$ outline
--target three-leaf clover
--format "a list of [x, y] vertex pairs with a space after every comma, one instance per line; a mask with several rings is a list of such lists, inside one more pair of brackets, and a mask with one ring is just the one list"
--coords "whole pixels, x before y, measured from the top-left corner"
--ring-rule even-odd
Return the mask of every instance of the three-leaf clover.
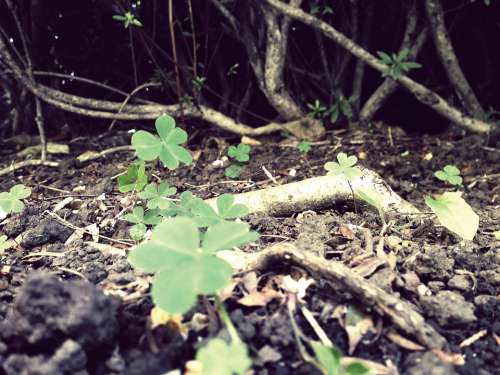
[[234, 195], [230, 194], [223, 194], [216, 199], [217, 212], [208, 204], [202, 200], [198, 201], [192, 208], [193, 218], [200, 227], [210, 226], [221, 222], [228, 219], [233, 219], [242, 217], [248, 214], [248, 207], [242, 204], [234, 204]]
[[0, 193], [0, 209], [6, 213], [17, 213], [22, 211], [25, 206], [22, 200], [28, 198], [31, 194], [31, 189], [21, 184], [17, 184], [12, 187], [8, 192], [4, 192]]
[[232, 158], [236, 159], [239, 162], [245, 162], [249, 161], [250, 157], [249, 154], [250, 150], [250, 146], [245, 144], [240, 143], [238, 146], [230, 146], [228, 150], [228, 155]]
[[231, 278], [232, 268], [227, 262], [215, 256], [216, 251], [227, 249], [253, 241], [258, 238], [258, 233], [249, 231], [248, 223], [222, 222], [207, 229], [200, 244], [200, 233], [196, 224], [191, 218], [183, 217], [175, 217], [164, 221], [153, 229], [150, 241], [140, 245], [130, 253], [128, 260], [135, 267], [154, 274], [151, 293], [154, 304], [169, 313], [185, 313], [195, 304], [198, 295], [213, 294], [225, 286]]
[[361, 170], [357, 167], [354, 166], [357, 162], [357, 156], [348, 156], [342, 152], [337, 155], [338, 162], [327, 162], [323, 167], [328, 171], [327, 175], [331, 175], [334, 176], [339, 175], [343, 175], [350, 181], [358, 177], [362, 174]]
[[161, 220], [161, 216], [159, 216], [159, 210], [155, 209], [144, 212], [144, 208], [140, 206], [135, 206], [131, 213], [125, 215], [124, 219], [134, 224], [129, 230], [129, 234], [132, 239], [139, 241], [143, 238], [147, 230], [146, 225], [155, 225], [159, 224]]
[[237, 178], [239, 177], [242, 169], [242, 166], [234, 164], [226, 168], [224, 174], [225, 172], [226, 177], [233, 178], [231, 179]]
[[147, 208], [151, 210], [157, 208], [164, 210], [170, 207], [172, 202], [166, 198], [174, 194], [178, 191], [175, 187], [171, 187], [167, 182], [163, 182], [158, 185], [154, 183], [147, 185], [144, 190], [138, 194], [139, 198], [147, 200]]
[[302, 141], [298, 144], [298, 148], [301, 153], [305, 155], [305, 154], [309, 153], [312, 148], [311, 143], [307, 141]]
[[132, 191], [141, 191], [146, 185], [148, 181], [148, 178], [145, 171], [145, 166], [143, 161], [139, 161], [130, 165], [127, 169], [127, 173], [118, 177], [118, 182], [119, 188], [118, 188], [121, 193], [126, 193]]
[[178, 167], [180, 162], [189, 165], [192, 161], [192, 157], [188, 150], [178, 145], [187, 142], [187, 133], [182, 129], [176, 127], [175, 120], [171, 117], [167, 115], [162, 115], [155, 122], [156, 129], [159, 136], [150, 133], [142, 130], [136, 132], [132, 137], [132, 145], [135, 150], [138, 157], [143, 160], [150, 161], [159, 158], [166, 167], [172, 170]]
[[200, 362], [202, 366], [202, 370], [201, 374], [206, 375], [231, 375], [236, 374], [241, 375], [245, 374], [250, 367], [251, 363], [246, 345], [242, 343], [234, 343], [228, 344], [220, 338], [213, 338], [203, 347], [199, 349], [196, 355], [196, 360]]
[[383, 77], [389, 76], [393, 78], [399, 77], [402, 73], [406, 73], [413, 69], [417, 69], [423, 66], [419, 63], [406, 61], [409, 55], [410, 50], [406, 48], [401, 50], [398, 54], [393, 53], [390, 55], [381, 51], [376, 52], [380, 58], [379, 63], [386, 65], [387, 67], [383, 73]]
[[460, 171], [456, 166], [452, 165], [446, 165], [443, 169], [435, 172], [434, 174], [439, 180], [448, 182], [449, 184], [457, 186], [462, 185], [463, 180], [461, 176], [460, 175]]

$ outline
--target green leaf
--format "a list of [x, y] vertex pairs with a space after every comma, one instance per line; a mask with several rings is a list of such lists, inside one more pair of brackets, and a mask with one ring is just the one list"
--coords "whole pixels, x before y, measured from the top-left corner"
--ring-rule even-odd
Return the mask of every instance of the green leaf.
[[305, 154], [309, 153], [312, 148], [311, 143], [307, 141], [301, 141], [298, 146], [299, 151], [303, 154]]
[[468, 240], [472, 240], [476, 234], [479, 224], [479, 217], [461, 196], [461, 192], [445, 192], [434, 199], [431, 197], [426, 197], [425, 202], [437, 216], [439, 222], [449, 230], [455, 233], [461, 237]]
[[166, 167], [170, 169], [174, 169], [178, 167], [180, 162], [188, 165], [192, 163], [192, 155], [184, 148], [178, 145], [187, 142], [187, 134], [184, 130], [175, 127], [175, 121], [171, 116], [163, 115], [158, 118], [155, 122], [155, 127], [159, 136], [154, 135], [146, 131], [138, 131], [132, 137], [132, 145], [135, 150], [138, 157], [146, 161], [154, 160], [158, 157]]
[[326, 371], [328, 375], [336, 375], [340, 374], [340, 363], [341, 355], [339, 351], [334, 347], [325, 346], [319, 342], [315, 341], [311, 341], [311, 346], [315, 355], [315, 356], [322, 368]]
[[236, 159], [239, 162], [245, 162], [249, 161], [250, 157], [249, 154], [250, 150], [250, 146], [245, 144], [240, 143], [237, 147], [234, 146], [230, 146], [228, 150], [228, 155], [232, 158]]
[[500, 230], [498, 231], [493, 232], [493, 236], [494, 236], [496, 240], [500, 240]]
[[238, 165], [234, 164], [225, 169], [225, 175], [230, 178], [234, 179], [239, 177], [242, 169], [242, 167]]
[[352, 363], [351, 363], [345, 367], [345, 374], [348, 375], [368, 375], [372, 374], [372, 371], [360, 362], [354, 362]]
[[409, 55], [410, 51], [408, 48], [405, 48], [401, 50], [398, 55], [398, 59], [399, 61], [403, 61], [406, 60]]
[[361, 199], [366, 202], [370, 205], [376, 208], [379, 212], [383, 212], [382, 207], [383, 199], [382, 201], [382, 196], [375, 190], [371, 188], [367, 187], [363, 188], [357, 189], [356, 188], [355, 193]]
[[228, 250], [234, 247], [251, 242], [256, 241], [259, 237], [258, 233], [253, 231], [249, 231], [249, 225], [245, 223], [231, 222], [224, 221], [208, 228], [203, 240], [202, 249], [208, 253], [213, 253], [220, 250]]
[[21, 184], [17, 184], [10, 188], [9, 192], [4, 192], [0, 193], [0, 209], [6, 213], [17, 213], [22, 211], [25, 206], [22, 200], [28, 198], [31, 194], [31, 189]]
[[145, 167], [144, 162], [140, 162], [131, 164], [127, 169], [127, 174], [119, 176], [118, 179], [119, 191], [122, 193], [126, 193], [132, 191], [141, 191], [147, 183], [147, 176], [145, 172]]
[[201, 375], [231, 375], [236, 374], [241, 375], [245, 374], [250, 367], [251, 363], [246, 345], [242, 343], [236, 343], [228, 344], [219, 338], [214, 338], [209, 341], [207, 345], [198, 350], [196, 356], [196, 360], [202, 364], [202, 370]]
[[377, 54], [380, 58], [382, 63], [386, 65], [389, 65], [393, 63], [393, 58], [392, 60], [391, 56], [386, 53], [381, 51], [377, 51]]
[[220, 195], [217, 199], [217, 208], [219, 216], [224, 219], [230, 219], [243, 217], [247, 215], [249, 211], [248, 207], [242, 204], [234, 204], [234, 195], [228, 193]]
[[403, 62], [401, 65], [402, 68], [406, 71], [408, 71], [412, 69], [417, 69], [422, 67], [422, 65], [418, 63], [414, 62]]
[[462, 185], [463, 180], [457, 167], [453, 165], [446, 165], [443, 169], [443, 170], [436, 171], [434, 174], [437, 178], [443, 181], [445, 181], [455, 186]]
[[348, 156], [344, 153], [340, 152], [337, 156], [338, 162], [329, 162], [325, 163], [324, 168], [328, 171], [327, 175], [331, 175], [334, 176], [338, 175], [342, 175], [350, 181], [362, 175], [361, 170], [357, 167], [353, 166], [357, 163], [357, 156]]
[[140, 206], [135, 206], [137, 207], [134, 207], [131, 213], [124, 215], [124, 219], [131, 223], [137, 224], [145, 222], [144, 221], [144, 208]]
[[221, 259], [210, 255], [196, 254], [196, 256], [177, 259], [170, 267], [166, 267], [160, 270], [156, 275], [154, 279], [151, 292], [154, 304], [166, 311], [172, 314], [181, 314], [187, 312], [196, 302], [197, 296], [203, 294], [213, 294], [227, 285], [231, 278], [233, 270], [230, 265]]
[[168, 209], [171, 205], [171, 201], [166, 198], [176, 193], [177, 189], [174, 187], [169, 186], [169, 183], [163, 182], [158, 185], [154, 183], [147, 185], [143, 192], [139, 193], [138, 196], [139, 198], [147, 200], [147, 208], [152, 209], [158, 208], [162, 210]]
[[147, 229], [146, 225], [139, 223], [129, 228], [129, 234], [132, 239], [136, 241], [140, 241], [143, 239]]

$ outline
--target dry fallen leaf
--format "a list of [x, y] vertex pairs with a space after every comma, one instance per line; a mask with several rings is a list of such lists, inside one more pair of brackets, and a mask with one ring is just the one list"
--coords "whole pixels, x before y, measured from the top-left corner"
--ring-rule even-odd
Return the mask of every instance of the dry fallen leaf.
[[386, 333], [386, 337], [390, 339], [391, 341], [399, 346], [408, 350], [415, 351], [421, 351], [426, 349], [426, 348], [404, 337], [393, 331]]
[[487, 330], [485, 329], [474, 334], [468, 338], [462, 341], [459, 345], [461, 347], [466, 347], [471, 345], [481, 338], [483, 337], [487, 334]]

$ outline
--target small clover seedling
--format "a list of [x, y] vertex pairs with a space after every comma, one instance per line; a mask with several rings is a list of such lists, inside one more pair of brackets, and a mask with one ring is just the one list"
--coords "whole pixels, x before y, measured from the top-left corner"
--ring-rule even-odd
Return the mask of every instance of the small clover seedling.
[[240, 143], [238, 146], [230, 146], [228, 150], [228, 156], [235, 159], [239, 162], [245, 162], [249, 161], [250, 157], [249, 154], [250, 150], [250, 146], [249, 145]]
[[225, 172], [226, 177], [228, 177], [234, 179], [239, 177], [242, 169], [243, 167], [239, 165], [233, 164], [226, 168], [224, 174]]
[[187, 165], [192, 163], [192, 157], [188, 150], [178, 145], [187, 142], [187, 133], [182, 129], [176, 127], [175, 121], [171, 116], [163, 115], [158, 118], [155, 122], [156, 129], [159, 136], [150, 133], [142, 130], [136, 132], [132, 137], [132, 145], [135, 150], [138, 157], [145, 161], [151, 161], [159, 158], [165, 167], [172, 170], [178, 167], [181, 162]]
[[154, 304], [169, 313], [185, 313], [194, 306], [198, 295], [213, 294], [222, 288], [226, 286], [232, 275], [232, 268], [227, 262], [215, 256], [216, 251], [230, 249], [236, 246], [254, 241], [258, 238], [258, 234], [249, 230], [248, 223], [223, 222], [208, 228], [200, 244], [200, 233], [196, 224], [191, 218], [183, 217], [177, 217], [165, 220], [153, 230], [150, 241], [140, 245], [129, 254], [128, 260], [135, 267], [154, 274], [151, 293]]
[[406, 73], [413, 69], [421, 68], [423, 65], [413, 62], [406, 61], [409, 55], [410, 51], [408, 48], [403, 49], [397, 54], [394, 53], [390, 55], [381, 51], [376, 52], [380, 58], [379, 63], [388, 66], [383, 73], [384, 77], [388, 76], [394, 78], [400, 77], [403, 73]]
[[298, 145], [298, 149], [301, 153], [305, 155], [309, 153], [311, 151], [312, 147], [310, 142], [306, 141], [301, 141]]
[[346, 366], [341, 365], [341, 361], [342, 355], [338, 349], [332, 346], [323, 345], [322, 343], [313, 341], [311, 345], [317, 361], [322, 370], [328, 375], [368, 375], [372, 373], [369, 369], [364, 366], [361, 362], [353, 362]]
[[234, 343], [228, 344], [220, 338], [213, 338], [205, 346], [198, 350], [196, 356], [196, 360], [202, 364], [202, 370], [201, 374], [206, 375], [231, 375], [236, 374], [241, 375], [245, 374], [250, 367], [251, 363], [246, 345], [242, 343]]
[[431, 197], [425, 197], [425, 202], [436, 215], [440, 223], [448, 229], [466, 240], [472, 240], [476, 234], [479, 224], [479, 218], [468, 203], [461, 197], [462, 192], [446, 192], [441, 195], [436, 196], [435, 199]]
[[354, 165], [357, 163], [357, 156], [348, 156], [344, 153], [338, 153], [337, 158], [338, 162], [327, 162], [323, 167], [328, 171], [327, 175], [335, 176], [339, 175], [343, 175], [348, 181], [350, 181], [358, 177], [362, 174], [361, 170]]
[[12, 186], [9, 192], [4, 192], [0, 193], [0, 207], [6, 214], [11, 213], [18, 213], [22, 211], [25, 206], [22, 200], [28, 198], [31, 194], [31, 189], [21, 184]]
[[171, 202], [167, 197], [174, 195], [177, 191], [176, 187], [171, 187], [168, 183], [163, 182], [158, 185], [154, 183], [147, 185], [143, 192], [138, 193], [139, 198], [147, 200], [147, 208], [151, 210], [157, 208], [161, 210], [167, 209], [171, 206]]
[[130, 237], [135, 240], [138, 241], [142, 240], [145, 234], [147, 229], [146, 225], [156, 225], [160, 223], [161, 219], [158, 209], [150, 210], [145, 213], [144, 208], [140, 206], [135, 206], [132, 212], [124, 216], [124, 219], [131, 223], [135, 224], [129, 230]]
[[456, 166], [452, 165], [446, 165], [443, 169], [435, 172], [434, 174], [439, 180], [447, 182], [452, 185], [457, 186], [463, 185], [462, 184], [463, 180], [461, 176], [460, 175], [460, 171]]
[[141, 191], [146, 185], [148, 181], [148, 178], [145, 171], [145, 165], [143, 161], [136, 161], [129, 166], [126, 174], [118, 177], [119, 192], [126, 193], [132, 191]]

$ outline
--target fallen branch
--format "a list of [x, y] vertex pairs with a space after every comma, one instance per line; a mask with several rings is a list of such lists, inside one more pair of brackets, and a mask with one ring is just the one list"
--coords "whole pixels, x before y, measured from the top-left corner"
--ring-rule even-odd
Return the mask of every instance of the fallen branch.
[[[406, 76], [402, 75], [395, 78], [395, 80], [409, 91], [422, 103], [430, 107], [443, 116], [460, 126], [475, 133], [488, 133], [492, 130], [490, 124], [478, 119], [464, 115], [460, 110], [448, 104], [448, 102], [436, 93], [417, 82]], [[285, 15], [297, 20], [318, 30], [326, 36], [346, 49], [358, 58], [363, 60], [368, 65], [381, 73], [385, 72], [386, 66], [375, 57], [338, 31], [330, 25], [307, 13], [296, 7], [293, 7], [279, 0], [266, 0], [266, 2]]]
[[272, 246], [262, 251], [254, 253], [248, 253], [240, 251], [229, 251], [219, 252], [220, 257], [229, 262], [237, 272], [248, 272], [252, 270], [264, 271], [272, 264], [290, 263], [303, 268], [329, 282], [337, 290], [351, 293], [359, 303], [374, 309], [378, 313], [387, 317], [402, 331], [415, 338], [423, 345], [431, 349], [444, 349], [447, 344], [446, 340], [431, 326], [425, 322], [424, 318], [409, 305], [394, 295], [386, 292], [352, 271], [340, 262], [327, 260], [300, 248], [294, 243], [281, 243]]
[[[373, 189], [380, 195], [382, 212], [389, 216], [395, 214], [419, 214], [419, 210], [396, 194], [378, 174], [367, 169], [363, 169], [363, 175], [355, 179], [349, 184], [343, 176], [323, 176], [306, 179], [301, 181], [235, 195], [235, 203], [240, 203], [249, 207], [251, 213], [257, 213], [269, 215], [286, 215], [307, 210], [317, 210], [331, 207], [337, 201], [351, 201], [353, 197], [353, 190], [362, 189]], [[216, 208], [216, 198], [206, 200], [212, 207]]]
[[6, 168], [0, 169], [0, 176], [2, 176], [13, 172], [16, 170], [27, 167], [36, 166], [41, 166], [54, 167], [56, 168], [60, 166], [59, 162], [50, 161], [38, 159], [31, 159], [33, 160], [28, 160], [12, 164]]

